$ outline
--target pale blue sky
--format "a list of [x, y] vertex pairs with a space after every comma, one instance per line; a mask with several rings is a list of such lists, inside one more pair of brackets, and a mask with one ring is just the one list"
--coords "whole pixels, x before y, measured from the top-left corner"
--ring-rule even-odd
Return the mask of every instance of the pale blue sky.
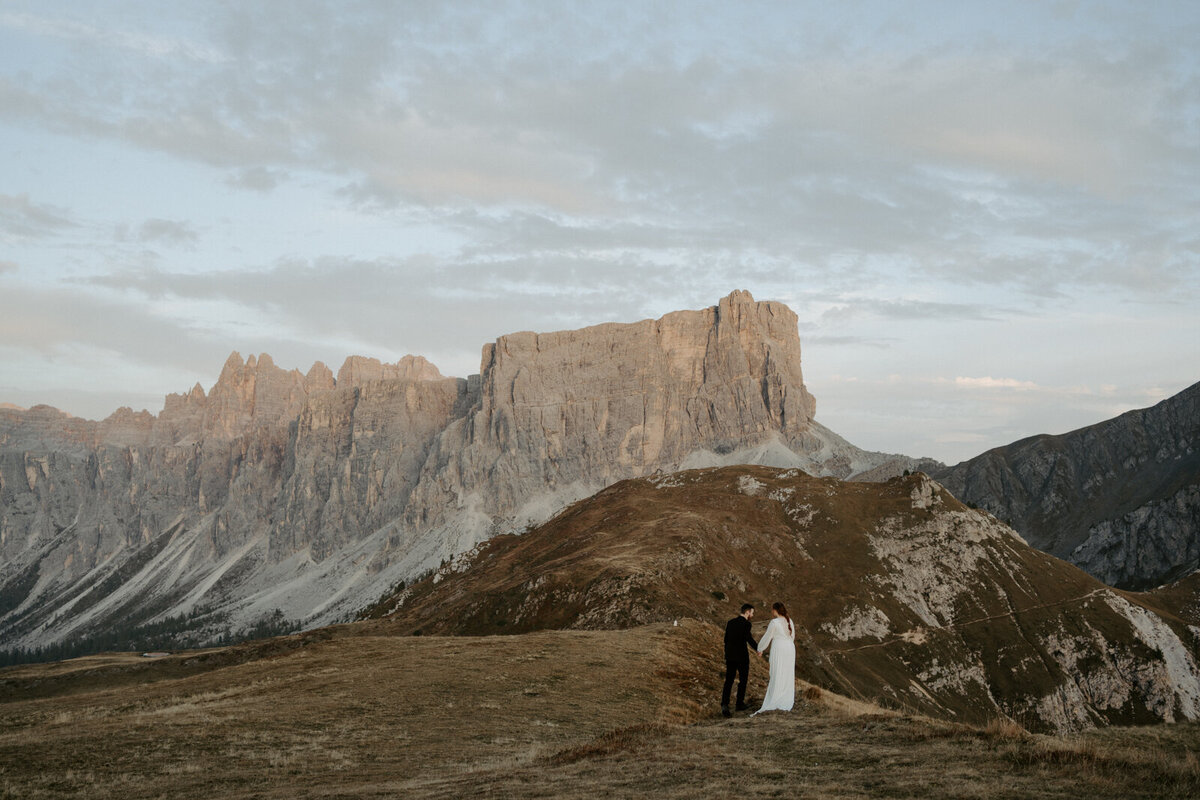
[[736, 287], [789, 304], [799, 315], [806, 379], [823, 422], [860, 446], [956, 461], [1030, 434], [1063, 431], [1152, 403], [1200, 379], [1200, 71], [1198, 3], [756, 3], [28, 2], [4, 0], [0, 4], [0, 403], [48, 403], [80, 416], [103, 417], [122, 404], [158, 412], [165, 393], [213, 383], [228, 352], [269, 352], [282, 367], [337, 366], [351, 352], [390, 360], [417, 352], [456, 376], [478, 371], [479, 347], [502, 333], [628, 321], [711, 304]]

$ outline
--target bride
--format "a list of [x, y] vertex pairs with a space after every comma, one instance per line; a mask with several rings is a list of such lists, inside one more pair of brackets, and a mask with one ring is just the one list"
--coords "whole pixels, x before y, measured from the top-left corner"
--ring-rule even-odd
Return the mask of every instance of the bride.
[[790, 711], [794, 704], [795, 680], [795, 660], [794, 627], [785, 606], [777, 601], [772, 607], [773, 618], [768, 625], [766, 632], [759, 641], [757, 649], [760, 655], [770, 648], [769, 681], [762, 706], [755, 714], [772, 710]]

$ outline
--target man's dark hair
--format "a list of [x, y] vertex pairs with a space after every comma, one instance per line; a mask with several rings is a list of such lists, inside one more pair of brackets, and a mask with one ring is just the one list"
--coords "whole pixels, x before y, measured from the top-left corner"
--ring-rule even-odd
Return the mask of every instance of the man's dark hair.
[[746, 603], [742, 605], [739, 613], [744, 613], [748, 610], [753, 610], [754, 606], [752, 604]]

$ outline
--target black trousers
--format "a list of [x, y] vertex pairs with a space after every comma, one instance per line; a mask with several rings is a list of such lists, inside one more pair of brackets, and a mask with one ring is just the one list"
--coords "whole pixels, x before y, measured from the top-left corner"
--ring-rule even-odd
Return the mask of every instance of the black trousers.
[[727, 661], [725, 679], [722, 696], [722, 706], [728, 706], [735, 674], [738, 678], [737, 701], [738, 706], [744, 705], [748, 679], [749, 659], [741, 661]]

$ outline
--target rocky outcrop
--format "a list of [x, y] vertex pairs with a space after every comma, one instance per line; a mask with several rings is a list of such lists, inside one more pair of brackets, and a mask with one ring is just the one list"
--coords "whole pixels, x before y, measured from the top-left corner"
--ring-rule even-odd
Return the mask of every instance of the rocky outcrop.
[[[90, 635], [111, 626], [195, 614], [199, 641], [281, 608], [302, 617], [323, 602], [322, 589], [309, 587], [306, 597], [273, 601], [269, 593], [280, 576], [270, 568], [287, 561], [300, 570], [363, 538], [401, 513], [433, 439], [458, 412], [467, 381], [429, 378], [437, 371], [418, 358], [391, 365], [351, 358], [344, 369], [349, 383], [338, 387], [331, 370], [317, 362], [307, 374], [279, 369], [266, 354], [244, 360], [234, 353], [210, 393], [197, 384], [189, 393], [169, 395], [159, 416], [122, 408], [100, 423], [81, 420], [43, 406], [26, 411], [0, 410], [0, 631], [7, 645], [33, 646]], [[361, 364], [378, 374], [403, 374], [410, 377], [369, 380]]]
[[958, 497], [987, 510], [1008, 522], [1035, 546], [1076, 564], [1107, 583], [1128, 588], [1144, 588], [1172, 580], [1200, 567], [1200, 383], [1150, 408], [1132, 411], [1108, 421], [1058, 436], [1036, 436], [996, 449], [935, 474]]
[[564, 493], [564, 499], [575, 500], [620, 478], [676, 468], [697, 451], [729, 452], [779, 440], [797, 449], [815, 414], [815, 401], [803, 385], [796, 316], [784, 305], [768, 302], [755, 303], [747, 292], [735, 292], [715, 307], [699, 311], [684, 311], [632, 324], [611, 324], [551, 334], [519, 333], [501, 337], [483, 348], [479, 405], [465, 421], [440, 438], [407, 519], [411, 527], [440, 524], [474, 501], [491, 517], [515, 518], [518, 524], [544, 519], [557, 503], [539, 506], [545, 493]]
[[343, 386], [357, 386], [371, 381], [390, 380], [434, 381], [445, 379], [438, 369], [424, 358], [419, 356], [406, 355], [396, 364], [381, 363], [378, 359], [356, 356], [352, 356], [346, 359], [337, 376], [337, 384]]
[[466, 382], [453, 379], [404, 379], [379, 380], [343, 388], [317, 396], [304, 406], [294, 427], [270, 537], [270, 557], [276, 561], [306, 550], [319, 563], [361, 538], [363, 534], [381, 529], [404, 513], [435, 439], [455, 417], [456, 408], [466, 391]]
[[229, 357], [214, 387], [168, 396], [159, 415], [122, 409], [100, 423], [78, 420], [45, 407], [0, 411], [0, 635], [13, 644], [34, 645], [86, 636], [111, 624], [181, 619], [194, 644], [276, 612], [312, 626], [343, 617], [403, 579], [430, 569], [492, 536], [545, 520], [565, 505], [620, 479], [719, 463], [765, 463], [843, 477], [865, 472], [882, 478], [917, 465], [911, 458], [864, 452], [814, 422], [815, 402], [804, 386], [796, 316], [787, 308], [737, 291], [709, 309], [671, 313], [660, 319], [544, 334], [513, 333], [484, 346], [480, 375], [448, 379], [422, 358], [409, 356], [394, 364], [351, 356], [336, 373], [318, 362], [307, 373], [279, 368], [268, 355]]
[[[967, 508], [923, 473], [880, 484], [850, 483], [761, 466], [696, 470], [624, 481], [569, 507], [552, 520], [519, 536], [498, 536], [424, 580], [387, 596], [364, 616], [392, 618], [401, 631], [481, 635], [567, 628], [618, 628], [690, 617], [721, 625], [747, 601], [762, 609], [783, 598], [797, 627], [797, 675], [838, 692], [941, 718], [980, 724], [1005, 716], [1034, 731], [1070, 732], [1097, 725], [1200, 720], [1200, 629], [1181, 619], [1171, 597], [1123, 593], [1034, 548], [989, 514]], [[1176, 601], [1191, 604], [1191, 596], [1181, 592]]]
[[1088, 527], [1086, 539], [1071, 551], [1070, 560], [1101, 580], [1114, 585], [1160, 584], [1200, 568], [1200, 480], [1184, 487], [1171, 496], [1146, 503], [1118, 517], [1103, 520]]

